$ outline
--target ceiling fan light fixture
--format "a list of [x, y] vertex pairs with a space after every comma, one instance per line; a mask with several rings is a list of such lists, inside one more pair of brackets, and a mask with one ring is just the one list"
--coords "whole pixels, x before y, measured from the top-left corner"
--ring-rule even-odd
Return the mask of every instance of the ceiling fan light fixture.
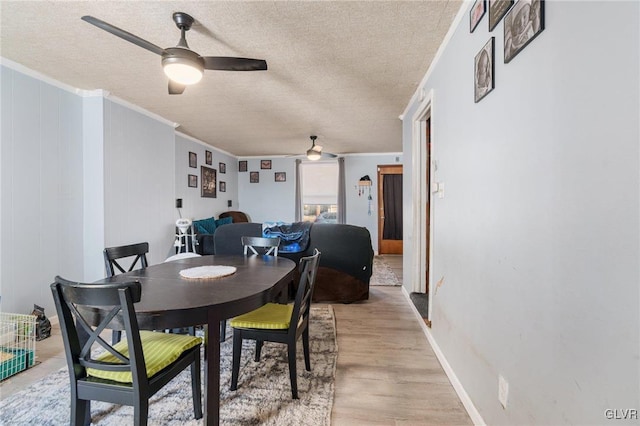
[[196, 53], [187, 49], [177, 47], [165, 49], [167, 54], [163, 55], [162, 62], [164, 73], [174, 82], [184, 85], [190, 85], [198, 83], [202, 79], [204, 71], [204, 60]]
[[164, 72], [168, 78], [177, 83], [185, 85], [190, 85], [198, 83], [203, 78], [203, 69], [200, 69], [193, 64], [187, 61], [171, 61], [173, 62], [163, 64]]
[[317, 152], [319, 151], [312, 149], [314, 148], [310, 148], [306, 153], [307, 158], [312, 161], [316, 161], [320, 159], [322, 156], [321, 152]]

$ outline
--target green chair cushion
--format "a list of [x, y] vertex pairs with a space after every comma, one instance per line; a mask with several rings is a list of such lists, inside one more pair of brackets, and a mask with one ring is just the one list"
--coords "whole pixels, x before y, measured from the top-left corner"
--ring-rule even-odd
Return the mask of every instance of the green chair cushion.
[[[182, 353], [200, 344], [202, 338], [186, 335], [162, 333], [164, 332], [140, 331], [140, 335], [146, 367], [147, 378], [150, 378], [171, 364], [180, 357]], [[125, 383], [132, 383], [132, 376], [131, 372], [114, 372], [88, 368], [86, 373], [90, 376]], [[96, 357], [99, 361], [116, 364], [121, 362], [108, 351]], [[129, 357], [128, 349], [126, 339], [124, 339], [112, 347], [125, 356]]]
[[293, 304], [286, 305], [269, 303], [255, 310], [237, 317], [233, 318], [230, 322], [231, 327], [240, 328], [269, 329], [288, 329], [289, 327], [293, 310]]

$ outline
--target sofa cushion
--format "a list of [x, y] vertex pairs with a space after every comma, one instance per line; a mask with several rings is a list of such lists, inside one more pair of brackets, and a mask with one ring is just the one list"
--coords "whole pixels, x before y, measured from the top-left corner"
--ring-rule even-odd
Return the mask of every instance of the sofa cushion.
[[233, 218], [231, 217], [224, 217], [226, 218], [222, 218], [215, 220], [215, 224], [217, 228], [218, 227], [222, 225], [233, 223]]

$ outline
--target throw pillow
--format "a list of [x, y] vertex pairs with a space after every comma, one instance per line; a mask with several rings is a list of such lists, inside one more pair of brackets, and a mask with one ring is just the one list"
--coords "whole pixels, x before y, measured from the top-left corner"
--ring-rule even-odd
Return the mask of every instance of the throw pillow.
[[214, 234], [216, 227], [216, 221], [213, 216], [211, 218], [195, 221], [193, 223], [197, 233], [202, 234]]

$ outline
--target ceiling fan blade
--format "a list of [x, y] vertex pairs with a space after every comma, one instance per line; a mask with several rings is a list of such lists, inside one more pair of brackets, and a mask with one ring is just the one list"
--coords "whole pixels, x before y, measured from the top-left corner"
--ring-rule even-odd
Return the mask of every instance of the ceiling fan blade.
[[267, 64], [265, 60], [258, 59], [231, 57], [214, 57], [208, 56], [203, 58], [205, 62], [205, 69], [214, 70], [239, 71], [252, 71], [267, 70]]
[[90, 16], [83, 16], [81, 19], [108, 32], [134, 44], [159, 55], [165, 53], [164, 49], [135, 35], [94, 17]]
[[328, 153], [324, 152], [320, 155], [324, 158], [335, 158], [339, 156], [337, 155], [332, 153]]
[[168, 88], [168, 93], [171, 95], [176, 95], [181, 94], [185, 91], [186, 86], [173, 81], [169, 79]]

